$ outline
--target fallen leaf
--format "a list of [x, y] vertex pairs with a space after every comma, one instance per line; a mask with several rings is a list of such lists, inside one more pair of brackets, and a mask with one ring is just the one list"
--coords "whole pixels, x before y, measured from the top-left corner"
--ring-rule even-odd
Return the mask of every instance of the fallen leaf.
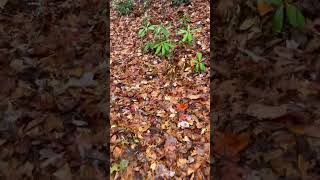
[[257, 0], [257, 9], [261, 16], [263, 16], [272, 11], [273, 11], [273, 7], [264, 0]]
[[9, 0], [0, 0], [0, 7], [3, 8], [4, 8], [8, 1]]
[[183, 111], [187, 109], [188, 108], [188, 104], [180, 103], [176, 105], [176, 106], [179, 111]]
[[215, 151], [217, 154], [217, 155], [221, 156], [225, 155], [229, 157], [233, 157], [237, 156], [239, 152], [243, 150], [248, 146], [250, 138], [250, 134], [248, 132], [244, 132], [240, 134], [236, 134], [228, 132], [225, 132], [225, 133], [218, 135], [215, 139]]
[[272, 106], [260, 104], [250, 104], [248, 108], [247, 109], [246, 113], [251, 116], [255, 117], [259, 119], [274, 119], [283, 116], [283, 115], [287, 114], [287, 106], [285, 105], [276, 106]]
[[187, 128], [191, 127], [190, 126], [188, 122], [186, 121], [183, 121], [179, 122], [177, 126], [179, 127], [177, 128], [183, 128], [181, 129]]
[[255, 18], [249, 18], [245, 20], [244, 20], [242, 24], [240, 25], [239, 29], [242, 30], [247, 30], [253, 26], [255, 23], [256, 25], [257, 19]]
[[113, 154], [115, 158], [117, 158], [121, 157], [124, 151], [122, 151], [124, 150], [118, 147], [115, 147], [113, 150]]
[[89, 87], [96, 86], [97, 84], [97, 82], [92, 78], [94, 78], [94, 74], [91, 72], [88, 72], [84, 73], [80, 79], [72, 78], [71, 77], [66, 86], [69, 87]]
[[187, 163], [188, 161], [186, 159], [180, 158], [182, 159], [178, 159], [177, 164], [178, 167], [184, 167]]
[[66, 163], [64, 166], [57, 171], [52, 174], [60, 180], [72, 180], [72, 175], [71, 170], [69, 166], [70, 165]]
[[191, 94], [186, 97], [192, 100], [195, 100], [201, 98], [201, 95], [200, 94], [196, 95], [193, 95]]

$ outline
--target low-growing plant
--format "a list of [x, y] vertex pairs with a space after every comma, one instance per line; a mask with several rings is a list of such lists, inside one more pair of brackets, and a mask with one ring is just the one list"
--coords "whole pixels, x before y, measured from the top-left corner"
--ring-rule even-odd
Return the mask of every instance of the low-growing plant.
[[180, 29], [177, 34], [179, 35], [183, 35], [183, 39], [180, 41], [183, 43], [187, 43], [191, 44], [193, 41], [193, 37], [192, 33], [196, 31], [194, 29], [193, 31], [190, 27], [190, 25], [188, 25], [186, 29]]
[[195, 68], [195, 72], [199, 73], [200, 72], [205, 72], [205, 68], [206, 69], [204, 62], [203, 64], [203, 60], [202, 53], [198, 52], [200, 53], [197, 53], [197, 58], [192, 60], [191, 62], [194, 66]]
[[168, 38], [170, 34], [169, 29], [169, 27], [166, 27], [162, 24], [158, 25], [153, 25], [153, 27], [155, 39], [165, 39], [163, 38], [167, 39]]
[[[160, 56], [169, 58], [170, 53], [171, 51], [175, 46], [169, 39], [170, 34], [169, 27], [165, 27], [163, 24], [157, 25], [150, 25], [149, 23], [149, 28], [151, 31], [152, 29], [154, 34], [154, 38], [153, 42], [149, 42], [145, 43], [143, 51], [146, 52], [150, 51], [148, 50], [152, 50], [156, 53], [155, 54]], [[141, 35], [143, 34], [141, 30]]]
[[155, 26], [150, 24], [149, 20], [148, 19], [144, 19], [143, 22], [143, 23], [138, 33], [138, 35], [140, 38], [145, 36], [148, 31], [153, 30], [154, 30]]
[[152, 43], [151, 42], [147, 42], [144, 47], [144, 52], [146, 52], [150, 50], [152, 50], [156, 53], [154, 54], [165, 57], [169, 57], [171, 50], [176, 46], [167, 39], [165, 39], [161, 41], [160, 40], [156, 42]]
[[132, 11], [134, 7], [134, 1], [132, 0], [114, 0], [113, 3], [119, 15], [123, 16], [127, 15], [132, 12]]
[[183, 4], [184, 3], [189, 3], [189, 0], [172, 0], [172, 5], [175, 6], [179, 6]]
[[172, 48], [174, 48], [174, 45], [167, 39], [163, 40], [162, 40], [154, 43], [152, 49], [156, 50], [155, 51], [155, 54], [158, 55], [162, 56], [169, 57], [169, 54]]
[[183, 17], [179, 19], [179, 21], [182, 27], [185, 28], [188, 26], [191, 21], [190, 17], [186, 14], [185, 14], [182, 16]]
[[124, 159], [122, 159], [119, 164], [115, 163], [110, 167], [110, 174], [111, 174], [116, 171], [117, 172], [121, 170], [122, 170], [126, 169], [129, 163], [129, 161]]
[[146, 52], [147, 52], [151, 49], [153, 49], [153, 43], [151, 42], [146, 42], [144, 46], [144, 47], [143, 51]]
[[274, 32], [278, 33], [282, 31], [284, 22], [285, 20], [285, 15], [286, 13], [286, 17], [290, 25], [296, 28], [303, 28], [305, 24], [305, 19], [301, 11], [293, 4], [288, 2], [289, 1], [277, 0], [267, 0], [268, 3], [276, 7], [277, 8], [274, 14], [273, 15], [272, 22], [273, 28], [272, 28]]

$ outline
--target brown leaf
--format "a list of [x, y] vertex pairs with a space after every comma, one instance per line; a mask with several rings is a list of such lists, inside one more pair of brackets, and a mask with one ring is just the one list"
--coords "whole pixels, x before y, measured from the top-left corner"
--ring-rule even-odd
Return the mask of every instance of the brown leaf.
[[124, 150], [118, 147], [115, 147], [113, 150], [113, 155], [116, 159], [117, 158], [121, 157], [124, 151], [122, 151]]
[[215, 146], [215, 152], [220, 156], [225, 155], [228, 157], [236, 157], [240, 151], [241, 151], [246, 148], [249, 143], [250, 134], [248, 132], [244, 132], [240, 134], [236, 134], [228, 132], [224, 132], [224, 133], [219, 135], [214, 139], [216, 139]]
[[218, 169], [218, 173], [221, 178], [221, 180], [242, 180], [247, 179], [248, 173], [249, 173], [248, 169], [245, 168], [234, 163], [229, 162], [220, 169]]
[[82, 165], [80, 169], [80, 180], [84, 180], [93, 179], [93, 178], [97, 180], [101, 180], [105, 179], [105, 178], [103, 174], [99, 169], [99, 168], [94, 167], [91, 165]]
[[246, 113], [251, 116], [253, 116], [259, 119], [272, 119], [280, 117], [286, 114], [287, 112], [287, 106], [285, 105], [275, 106], [271, 106], [260, 104], [250, 104], [248, 108]]

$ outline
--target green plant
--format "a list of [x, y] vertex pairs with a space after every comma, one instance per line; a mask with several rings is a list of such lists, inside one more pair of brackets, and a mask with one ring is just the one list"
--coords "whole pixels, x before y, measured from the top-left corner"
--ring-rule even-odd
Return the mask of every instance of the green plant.
[[182, 27], [186, 28], [191, 21], [190, 17], [186, 14], [185, 13], [182, 17], [182, 18], [179, 19], [180, 24], [181, 22]]
[[145, 19], [144, 18], [143, 23], [138, 33], [138, 35], [140, 38], [145, 36], [148, 31], [150, 30], [154, 30], [155, 26], [150, 24], [151, 23], [147, 20], [149, 19]]
[[282, 30], [285, 18], [285, 14], [290, 25], [296, 28], [303, 28], [305, 24], [305, 18], [300, 10], [294, 5], [286, 1], [285, 2], [282, 0], [267, 0], [268, 3], [276, 7], [277, 7], [272, 19], [273, 31], [277, 33], [281, 32]]
[[183, 35], [183, 39], [180, 41], [183, 43], [187, 42], [187, 43], [191, 44], [193, 40], [193, 36], [192, 33], [196, 31], [195, 30], [191, 30], [190, 25], [189, 26], [188, 24], [187, 29], [180, 29], [177, 34], [179, 35]]
[[166, 27], [162, 24], [158, 25], [153, 25], [154, 34], [156, 39], [166, 39], [168, 38], [170, 34], [169, 29], [171, 27]]
[[152, 49], [155, 50], [155, 54], [158, 55], [168, 57], [171, 49], [174, 48], [174, 45], [167, 39], [163, 40], [157, 42], [153, 44]]
[[172, 0], [172, 5], [175, 6], [179, 6], [183, 4], [184, 3], [189, 3], [189, 0]]
[[[147, 42], [144, 46], [144, 47], [143, 51], [146, 52], [150, 50], [152, 50], [156, 53], [154, 54], [165, 57], [169, 57], [171, 51], [175, 46], [169, 39], [170, 34], [169, 29], [169, 27], [165, 27], [163, 24], [157, 25], [150, 25], [149, 23], [149, 29], [152, 30], [153, 30], [154, 36], [154, 41], [152, 42]], [[141, 32], [141, 36], [143, 34], [142, 30]]]
[[153, 43], [151, 42], [147, 42], [146, 44], [145, 42], [144, 49], [143, 51], [146, 52], [150, 50], [151, 49], [153, 49]]
[[113, 3], [114, 1], [114, 6], [115, 6], [118, 12], [118, 14], [122, 16], [127, 15], [133, 10], [134, 5], [134, 1], [132, 0], [114, 0]]
[[110, 167], [110, 174], [111, 174], [116, 171], [117, 172], [121, 170], [122, 170], [126, 169], [129, 163], [129, 161], [124, 159], [122, 159], [119, 164], [115, 163]]
[[192, 60], [191, 63], [192, 61], [192, 63], [195, 67], [195, 72], [204, 72], [206, 68], [204, 62], [203, 64], [202, 53], [197, 53], [197, 58]]
[[155, 54], [161, 56], [165, 57], [169, 57], [169, 56], [171, 49], [175, 47], [168, 39], [163, 39], [165, 40], [160, 40], [153, 43], [149, 42], [146, 43], [144, 47], [144, 52], [151, 50], [149, 49], [154, 50]]

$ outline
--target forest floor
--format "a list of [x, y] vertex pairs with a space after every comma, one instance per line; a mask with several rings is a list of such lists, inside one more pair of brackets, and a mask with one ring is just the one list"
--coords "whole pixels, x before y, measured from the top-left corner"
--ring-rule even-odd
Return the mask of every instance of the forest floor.
[[[157, 177], [174, 179], [186, 177], [205, 179], [209, 178], [209, 151], [210, 129], [209, 114], [210, 108], [209, 79], [210, 69], [209, 65], [210, 51], [210, 6], [209, 1], [196, 0], [176, 8], [171, 6], [171, 1], [153, 1], [147, 9], [143, 9], [143, 6], [136, 5], [134, 12], [127, 16], [119, 16], [114, 8], [111, 8], [110, 36], [111, 40], [110, 51], [111, 56], [110, 63], [111, 121], [111, 169], [117, 169], [116, 166], [122, 162], [127, 166], [124, 171], [115, 171], [112, 175], [113, 180], [119, 178], [128, 179], [142, 178], [153, 179]], [[182, 25], [178, 22], [184, 14], [190, 15], [191, 27], [198, 30], [194, 35], [194, 42], [190, 45], [180, 45], [174, 50], [172, 62], [151, 53], [143, 53], [142, 48], [146, 42], [146, 38], [138, 38], [138, 32], [145, 16], [149, 16], [151, 24], [158, 24], [162, 23], [167, 27], [171, 22], [170, 39], [176, 42], [182, 38], [175, 33]], [[195, 73], [190, 64], [191, 59], [195, 59], [198, 52], [202, 52], [207, 69], [204, 73]]]
[[108, 159], [107, 155], [106, 130], [107, 109], [109, 105], [107, 100], [106, 67], [106, 28], [107, 22], [106, 1], [69, 0], [61, 1], [50, 0], [40, 1], [20, 1], [11, 0], [1, 1], [0, 18], [0, 116], [0, 179], [7, 180], [22, 179], [26, 180], [37, 179], [57, 179], [70, 180], [74, 179], [83, 180], [94, 179], [99, 180], [106, 179], [108, 175], [106, 169]]
[[214, 166], [216, 170], [215, 176], [219, 177], [224, 180], [238, 179], [257, 180], [289, 179], [293, 180], [304, 179], [320, 179], [320, 99], [319, 95], [320, 85], [320, 19], [319, 14], [320, 6], [318, 2], [302, 0], [294, 4], [302, 10], [307, 23], [303, 29], [294, 28], [285, 21], [284, 29], [278, 34], [273, 34], [271, 25], [274, 8], [264, 4], [257, 8], [257, 3], [263, 2], [258, 0], [243, 1], [228, 0], [219, 2], [214, 10], [215, 38], [213, 43], [216, 49], [213, 68], [214, 76], [211, 87], [214, 101], [213, 109], [215, 131], [213, 140], [214, 144], [213, 148], [215, 159]]

